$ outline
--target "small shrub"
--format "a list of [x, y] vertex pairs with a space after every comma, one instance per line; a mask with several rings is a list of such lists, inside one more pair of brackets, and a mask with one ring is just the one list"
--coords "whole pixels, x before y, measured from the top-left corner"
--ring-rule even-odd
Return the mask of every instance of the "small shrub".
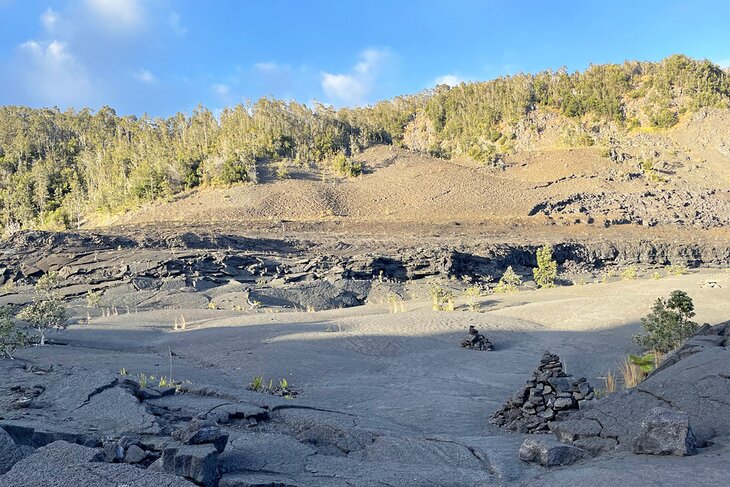
[[432, 285], [430, 291], [434, 311], [454, 311], [454, 295], [452, 292], [445, 290], [439, 285]]
[[655, 369], [656, 365], [656, 358], [654, 353], [649, 353], [643, 356], [638, 356], [629, 354], [628, 359], [631, 363], [639, 367], [642, 372], [648, 375], [650, 373]]
[[86, 308], [97, 308], [101, 301], [101, 293], [93, 291], [88, 291], [86, 295]]
[[516, 274], [510, 265], [505, 271], [494, 290], [497, 293], [510, 293], [518, 291], [519, 286], [522, 284], [522, 280], [520, 276]]
[[332, 160], [332, 168], [337, 174], [348, 177], [356, 177], [362, 173], [362, 164], [346, 157], [344, 154], [340, 153]]
[[680, 264], [675, 264], [677, 265], [670, 265], [667, 269], [668, 276], [669, 275], [676, 276], [685, 275], [689, 273], [689, 269], [685, 266]]
[[533, 269], [533, 273], [535, 281], [538, 287], [543, 288], [549, 288], [554, 287], [555, 278], [557, 277], [557, 263], [552, 256], [552, 247], [546, 244], [546, 245], [537, 250], [537, 268]]
[[621, 276], [622, 280], [633, 280], [637, 279], [638, 273], [637, 269], [635, 266], [631, 266], [627, 268], [621, 273]]
[[392, 313], [404, 312], [403, 300], [397, 293], [391, 292], [387, 294], [387, 298], [389, 305], [389, 312]]
[[659, 174], [654, 167], [653, 162], [649, 160], [644, 160], [641, 164], [641, 168], [643, 173], [650, 181], [655, 182], [664, 182], [664, 180]]
[[175, 320], [173, 326], [173, 331], [185, 331], [187, 328], [187, 323], [186, 319], [184, 315], [180, 315], [175, 318]]
[[249, 385], [249, 389], [255, 392], [259, 392], [263, 390], [264, 384], [264, 380], [263, 376], [259, 375], [253, 377]]
[[656, 271], [651, 275], [652, 280], [660, 280], [661, 278], [661, 274], [657, 271]]
[[13, 353], [18, 349], [27, 345], [28, 341], [28, 335], [21, 330], [17, 328], [12, 318], [12, 314], [8, 308], [2, 307], [0, 310], [0, 357], [7, 357], [13, 360]]
[[47, 299], [57, 298], [57, 288], [60, 286], [61, 280], [59, 273], [54, 271], [45, 274], [39, 278], [35, 285], [35, 291], [37, 295], [41, 295]]
[[249, 390], [256, 392], [266, 393], [283, 397], [287, 399], [291, 399], [298, 394], [294, 391], [293, 391], [286, 378], [281, 378], [276, 385], [272, 379], [267, 383], [262, 375], [258, 375], [253, 377], [248, 387]]
[[649, 118], [651, 126], [659, 128], [669, 128], [675, 125], [678, 121], [678, 114], [674, 111], [668, 108], [664, 108], [659, 111], [651, 114]]
[[684, 291], [676, 290], [670, 294], [669, 300], [658, 298], [649, 314], [640, 320], [646, 334], [634, 336], [634, 340], [645, 349], [658, 351], [662, 353], [666, 353], [678, 347], [682, 342], [696, 331], [698, 324], [690, 320], [695, 314], [692, 300]]
[[467, 304], [470, 311], [475, 312], [479, 311], [480, 307], [477, 301], [481, 294], [481, 289], [477, 286], [469, 286], [465, 291], [465, 295], [467, 299]]
[[286, 179], [290, 176], [290, 172], [286, 161], [282, 160], [277, 163], [277, 168], [275, 173], [277, 178], [281, 180]]
[[231, 157], [226, 159], [221, 169], [220, 178], [221, 182], [230, 185], [250, 181], [249, 168], [247, 164], [236, 157]]
[[63, 302], [54, 299], [48, 300], [36, 301], [26, 307], [19, 313], [18, 317], [26, 322], [39, 333], [41, 346], [45, 345], [45, 339], [47, 330], [52, 329], [62, 330], [67, 327], [68, 313]]
[[4, 293], [12, 293], [15, 291], [16, 287], [16, 283], [12, 280], [8, 280], [7, 282], [0, 287], [0, 291]]

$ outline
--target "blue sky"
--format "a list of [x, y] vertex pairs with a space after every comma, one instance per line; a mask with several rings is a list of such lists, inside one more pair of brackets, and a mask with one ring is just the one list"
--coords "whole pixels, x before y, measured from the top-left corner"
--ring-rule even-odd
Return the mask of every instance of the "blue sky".
[[622, 62], [627, 59], [658, 60], [677, 52], [730, 66], [730, 1], [600, 1], [354, 0], [261, 0], [0, 0], [0, 104], [71, 107], [111, 105], [121, 114], [169, 115], [177, 111], [189, 111], [200, 102], [214, 110], [267, 95], [309, 103], [314, 100], [339, 106], [362, 105], [393, 96], [421, 91], [440, 81], [483, 80], [518, 72], [534, 72], [549, 68], [583, 69], [592, 63]]

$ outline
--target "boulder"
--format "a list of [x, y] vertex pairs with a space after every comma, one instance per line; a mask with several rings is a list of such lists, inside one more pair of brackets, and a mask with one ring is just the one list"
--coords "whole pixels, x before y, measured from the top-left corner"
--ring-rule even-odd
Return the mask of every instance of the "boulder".
[[590, 453], [585, 450], [559, 442], [553, 438], [548, 437], [544, 437], [539, 439], [531, 438], [527, 438], [520, 447], [519, 452], [519, 458], [524, 461], [530, 463], [538, 463], [545, 467], [551, 467], [572, 464], [579, 460], [590, 457]]
[[213, 444], [218, 453], [223, 453], [228, 440], [228, 434], [223, 432], [212, 420], [206, 420], [194, 419], [181, 428], [175, 430], [172, 434], [173, 437], [182, 443], [188, 445]]
[[696, 439], [689, 423], [689, 415], [684, 412], [661, 407], [652, 409], [641, 423], [641, 428], [639, 433], [632, 443], [634, 453], [644, 454], [686, 456], [694, 454], [696, 450]]
[[143, 462], [147, 456], [147, 453], [140, 447], [136, 445], [131, 445], [126, 452], [123, 460], [125, 463], [134, 464]]
[[216, 486], [219, 477], [218, 464], [218, 450], [213, 444], [189, 445], [184, 445], [180, 444], [168, 446], [162, 453], [162, 464], [164, 472], [188, 478], [199, 484], [208, 487]]

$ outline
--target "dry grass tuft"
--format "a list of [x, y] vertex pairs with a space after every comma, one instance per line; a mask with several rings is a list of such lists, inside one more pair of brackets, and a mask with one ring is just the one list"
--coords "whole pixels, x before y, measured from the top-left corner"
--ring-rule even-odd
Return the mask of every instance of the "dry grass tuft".
[[633, 363], [627, 358], [626, 358], [622, 364], [620, 369], [623, 379], [624, 388], [629, 389], [634, 387], [640, 383], [644, 378], [645, 374], [640, 368], [640, 367]]
[[605, 379], [605, 391], [607, 394], [612, 393], [616, 391], [616, 380], [615, 375], [613, 371], [609, 371], [606, 375], [604, 381]]

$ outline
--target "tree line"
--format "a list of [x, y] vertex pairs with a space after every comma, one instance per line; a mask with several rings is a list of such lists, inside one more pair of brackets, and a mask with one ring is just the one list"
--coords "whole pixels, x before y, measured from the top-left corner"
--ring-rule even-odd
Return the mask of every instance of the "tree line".
[[580, 121], [587, 117], [614, 122], [628, 129], [642, 126], [665, 128], [676, 124], [682, 114], [704, 107], [730, 108], [730, 74], [714, 64], [677, 55], [657, 63], [639, 62], [592, 66], [582, 72], [568, 73], [565, 69], [502, 77], [488, 82], [464, 83], [455, 87], [439, 86], [421, 93], [383, 101], [368, 107], [335, 109], [318, 103], [313, 106], [267, 98], [223, 110], [217, 116], [201, 105], [190, 114], [180, 113], [168, 118], [118, 116], [113, 109], [67, 111], [10, 106], [0, 106], [0, 224], [5, 230], [38, 227], [58, 229], [78, 226], [89, 213], [123, 211], [155, 199], [164, 198], [197, 187], [257, 182], [260, 166], [273, 163], [308, 165], [352, 156], [374, 144], [393, 144], [447, 158], [462, 156], [486, 162], [511, 149], [512, 127], [536, 109], [552, 110]]

